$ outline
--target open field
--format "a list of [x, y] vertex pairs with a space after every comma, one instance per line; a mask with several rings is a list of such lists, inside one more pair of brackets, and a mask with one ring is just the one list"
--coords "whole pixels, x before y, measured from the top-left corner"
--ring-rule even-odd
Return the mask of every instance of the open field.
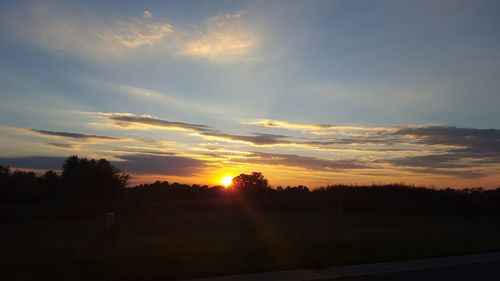
[[107, 236], [105, 229], [105, 218], [96, 213], [86, 216], [41, 217], [36, 219], [2, 220], [0, 227], [0, 270], [3, 280], [165, 280], [276, 270], [291, 268], [319, 268], [336, 265], [409, 259], [460, 254], [476, 253], [500, 250], [500, 219], [492, 216], [380, 215], [335, 215], [316, 212], [287, 212], [226, 209], [222, 208], [209, 211], [181, 210], [155, 213], [123, 214], [118, 213], [115, 229]]

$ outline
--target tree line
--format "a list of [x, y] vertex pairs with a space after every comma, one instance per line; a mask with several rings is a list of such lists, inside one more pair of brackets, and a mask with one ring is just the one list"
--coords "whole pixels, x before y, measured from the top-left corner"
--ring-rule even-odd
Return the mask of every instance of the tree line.
[[51, 170], [45, 172], [43, 175], [37, 176], [35, 172], [29, 171], [11, 171], [10, 168], [0, 166], [0, 195], [3, 200], [18, 200], [33, 201], [45, 199], [58, 199], [81, 198], [91, 199], [96, 198], [107, 198], [119, 196], [122, 189], [126, 187], [129, 177], [119, 169], [115, 167], [108, 161], [104, 159], [97, 160], [93, 159], [80, 158], [77, 156], [71, 156], [66, 159], [62, 167], [62, 171], [61, 176]]
[[168, 201], [178, 200], [202, 202], [209, 209], [222, 202], [228, 206], [237, 205], [243, 198], [257, 208], [281, 211], [317, 211], [337, 213], [471, 213], [500, 213], [500, 188], [489, 190], [479, 188], [457, 189], [436, 189], [403, 184], [393, 184], [362, 186], [352, 185], [332, 185], [310, 190], [304, 185], [280, 187], [271, 187], [262, 173], [241, 174], [233, 179], [232, 186], [226, 189], [221, 186], [191, 185], [159, 181], [149, 184], [143, 184], [132, 187], [126, 187], [130, 176], [103, 159], [97, 160], [71, 156], [63, 163], [61, 175], [49, 170], [38, 177], [34, 172], [12, 171], [6, 167], [0, 167], [0, 201], [14, 204], [18, 202], [43, 202], [49, 200], [69, 201], [67, 200], [117, 199], [127, 201]]

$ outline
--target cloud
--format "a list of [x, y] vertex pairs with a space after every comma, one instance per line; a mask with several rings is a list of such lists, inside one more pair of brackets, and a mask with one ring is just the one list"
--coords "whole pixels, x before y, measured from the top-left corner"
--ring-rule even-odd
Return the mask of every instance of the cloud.
[[303, 156], [288, 154], [265, 153], [261, 152], [253, 152], [249, 157], [244, 159], [244, 163], [250, 163], [268, 165], [278, 165], [295, 167], [304, 168], [310, 170], [324, 170], [331, 171], [349, 169], [362, 169], [369, 168], [368, 166], [355, 160], [348, 160], [344, 159], [338, 160], [329, 160]]
[[463, 168], [480, 168], [486, 165], [494, 165], [500, 163], [500, 130], [491, 129], [462, 128], [450, 126], [420, 126], [414, 127], [401, 128], [392, 134], [411, 138], [415, 144], [431, 146], [447, 147], [445, 150], [437, 154], [415, 156], [385, 160], [384, 161], [395, 166], [413, 167], [424, 168], [419, 170], [410, 170], [414, 172], [440, 174], [471, 178], [484, 176], [484, 173], [467, 170], [463, 170]]
[[48, 143], [48, 145], [59, 148], [68, 149], [76, 149], [80, 147], [78, 145], [63, 143]]
[[131, 127], [139, 125], [149, 126], [167, 129], [178, 129], [195, 131], [200, 136], [210, 139], [216, 139], [226, 141], [231, 141], [242, 142], [257, 145], [287, 145], [304, 146], [320, 148], [326, 148], [338, 145], [362, 144], [366, 145], [370, 144], [379, 145], [390, 145], [400, 140], [394, 138], [390, 139], [383, 135], [384, 139], [368, 139], [364, 138], [354, 139], [345, 139], [340, 138], [325, 140], [300, 141], [292, 140], [290, 136], [274, 134], [258, 133], [253, 133], [253, 135], [243, 135], [226, 133], [218, 130], [212, 129], [207, 125], [170, 121], [147, 115], [137, 115], [126, 113], [99, 113], [106, 116], [118, 126], [127, 127]]
[[426, 169], [410, 169], [406, 170], [409, 171], [413, 173], [428, 174], [441, 175], [450, 176], [467, 179], [473, 179], [480, 178], [485, 176], [485, 173], [477, 171], [463, 170], [448, 170], [438, 169], [428, 168]]
[[[117, 156], [121, 161], [112, 161], [112, 164], [120, 168], [126, 173], [139, 174], [151, 174], [177, 176], [194, 176], [205, 168], [206, 163], [202, 160], [182, 156], [168, 155], [136, 154]], [[35, 169], [42, 169], [46, 170], [53, 169], [62, 169], [63, 164], [67, 157], [35, 156], [28, 157], [0, 158], [0, 165], [18, 168]]]
[[164, 155], [168, 155], [172, 156], [177, 155], [175, 152], [162, 150], [151, 149], [131, 148], [130, 149], [126, 148], [116, 148], [118, 149], [113, 149], [110, 151], [118, 153], [120, 155], [138, 155], [136, 154], [145, 155], [155, 155], [159, 156]]
[[281, 120], [263, 119], [259, 119], [261, 120], [252, 121], [245, 124], [260, 126], [258, 127], [285, 129], [295, 131], [308, 132], [315, 135], [331, 135], [335, 134], [355, 136], [377, 136], [383, 133], [391, 132], [395, 130], [394, 128], [386, 127], [372, 127], [366, 126], [344, 125], [327, 124], [305, 123], [300, 123], [290, 122]]
[[432, 145], [438, 144], [459, 146], [471, 149], [477, 151], [500, 152], [500, 130], [494, 129], [461, 128], [452, 126], [422, 126], [420, 127], [412, 127], [400, 129], [393, 133], [396, 135], [402, 135], [411, 136], [417, 139], [419, 142]]
[[[131, 21], [127, 22], [115, 22], [112, 26], [108, 27], [109, 34], [103, 35], [106, 37], [111, 36], [111, 40], [116, 40], [116, 42], [127, 48], [134, 48], [146, 45], [153, 45], [158, 43], [169, 33], [173, 32], [173, 29], [171, 25], [167, 23], [148, 23], [141, 19], [135, 18]], [[112, 44], [115, 42], [109, 42]]]
[[492, 163], [500, 163], [500, 130], [490, 129], [463, 128], [446, 126], [430, 126], [426, 127], [418, 127], [402, 128], [393, 134], [407, 136], [413, 138], [416, 143], [433, 146], [441, 145], [450, 147], [448, 150], [448, 157], [464, 159], [467, 158], [474, 158], [480, 160], [488, 160]]
[[[293, 137], [279, 134], [255, 133], [248, 135], [232, 134], [213, 129], [207, 125], [170, 121], [147, 115], [136, 115], [128, 113], [96, 113], [107, 117], [117, 126], [134, 128], [139, 125], [176, 130], [190, 130], [195, 132], [200, 136], [209, 139], [214, 139], [231, 142], [242, 142], [254, 145], [261, 146], [281, 145], [284, 146], [297, 146], [313, 148], [328, 149], [334, 149], [341, 145], [356, 145], [356, 149], [363, 150], [359, 145], [370, 145], [385, 146], [397, 144], [403, 144], [402, 140], [386, 134], [379, 134], [378, 138], [357, 137], [359, 138], [316, 138], [306, 141], [294, 139]], [[395, 150], [400, 151], [404, 149], [400, 148]]]
[[151, 18], [153, 17], [152, 13], [147, 10], [145, 10], [143, 14], [143, 17], [146, 18]]
[[[65, 149], [80, 149], [78, 150], [89, 152], [99, 148], [101, 153], [110, 153], [113, 155], [112, 151], [107, 150], [110, 146], [115, 147], [117, 146], [128, 150], [135, 151], [138, 149], [143, 149], [144, 147], [155, 148], [157, 152], [158, 150], [164, 151], [176, 143], [175, 142], [153, 139], [149, 139], [125, 137], [118, 137], [99, 135], [88, 134], [59, 131], [54, 131], [31, 129], [20, 129], [24, 132], [28, 132], [60, 140], [67, 140], [72, 143], [52, 142], [46, 143], [50, 146]], [[104, 151], [100, 149], [105, 149]]]
[[286, 140], [287, 136], [270, 134], [254, 133], [255, 134], [250, 136], [242, 135], [238, 135], [225, 133], [218, 131], [206, 131], [201, 133], [201, 135], [211, 138], [215, 138], [220, 140], [229, 141], [234, 141], [247, 143], [255, 145], [272, 145], [285, 144], [289, 144], [290, 142]]
[[460, 157], [456, 155], [450, 154], [433, 154], [435, 155], [430, 155], [416, 156], [401, 158], [392, 159], [387, 161], [393, 165], [398, 166], [424, 167], [431, 168], [461, 168], [469, 166], [467, 165], [458, 163]]
[[[169, 151], [164, 154], [144, 151], [144, 147], [132, 149], [126, 153], [128, 149], [116, 150], [111, 155], [124, 161], [119, 163], [135, 171], [145, 172], [151, 169], [155, 173], [159, 172], [155, 167], [146, 165], [148, 156], [158, 162], [165, 161], [165, 166], [174, 171], [166, 164], [174, 162], [192, 167], [194, 172], [201, 170], [206, 160], [217, 164], [217, 161], [226, 161], [238, 163], [285, 166], [324, 171], [367, 169], [383, 171], [387, 173], [400, 171], [421, 174], [447, 176], [459, 178], [478, 178], [486, 175], [486, 170], [500, 165], [500, 130], [490, 129], [480, 129], [439, 126], [380, 127], [370, 132], [370, 136], [358, 135], [319, 136], [312, 134], [307, 135], [267, 133], [257, 132], [246, 134], [233, 133], [221, 131], [204, 124], [171, 121], [148, 115], [136, 115], [128, 113], [92, 113], [105, 117], [114, 125], [132, 129], [151, 127], [172, 130], [185, 130], [189, 135], [217, 141], [213, 145], [222, 151], [209, 151], [211, 155], [201, 154], [195, 158], [180, 156]], [[40, 134], [80, 139], [93, 138], [113, 139], [113, 137], [38, 130], [32, 130]], [[241, 144], [272, 149], [280, 148], [279, 153], [250, 152], [242, 148]], [[314, 130], [336, 128], [336, 125], [320, 124], [310, 127]], [[272, 123], [265, 127], [270, 130], [283, 129], [283, 124], [277, 125]], [[325, 151], [315, 157], [301, 156], [312, 151]], [[343, 126], [354, 130], [369, 130], [369, 127]], [[284, 150], [301, 150], [300, 155], [283, 153]], [[210, 147], [191, 150], [206, 151]], [[144, 164], [144, 168], [139, 168], [139, 163]], [[238, 153], [225, 153], [228, 151], [235, 151]], [[163, 166], [157, 169], [164, 171]], [[227, 150], [229, 144], [232, 148]]]
[[209, 19], [204, 30], [198, 32], [198, 34], [184, 44], [181, 54], [188, 56], [206, 58], [213, 61], [225, 63], [239, 61], [248, 61], [253, 59], [250, 57], [251, 51], [255, 49], [258, 43], [257, 36], [244, 24], [243, 18], [245, 11], [232, 14], [222, 14]]
[[21, 23], [17, 22], [13, 25], [23, 29], [20, 34], [28, 31], [31, 38], [36, 44], [51, 50], [73, 53], [93, 58], [116, 57], [123, 56], [131, 50], [146, 46], [156, 45], [162, 42], [167, 35], [174, 32], [172, 25], [164, 21], [156, 21], [148, 10], [144, 12], [141, 18], [135, 17], [117, 20], [110, 20], [106, 18], [96, 18], [88, 13], [70, 14], [59, 7], [47, 4], [39, 4], [30, 12], [23, 12], [23, 18], [28, 14], [30, 20]]
[[127, 172], [138, 174], [155, 174], [160, 175], [183, 176], [191, 176], [195, 175], [201, 171], [206, 167], [206, 163], [202, 160], [183, 156], [163, 155], [136, 154], [134, 155], [130, 155], [118, 156], [118, 158], [124, 161], [119, 162], [115, 162], [115, 164]]
[[174, 121], [170, 121], [158, 118], [148, 115], [137, 115], [126, 113], [98, 113], [108, 117], [116, 125], [124, 127], [132, 127], [140, 125], [175, 130], [189, 130], [198, 133], [198, 135], [211, 139], [215, 138], [215, 139], [227, 141], [235, 141], [248, 143], [256, 145], [265, 145], [286, 144], [291, 142], [286, 141], [287, 136], [281, 135], [259, 133], [255, 133], [249, 136], [245, 135], [239, 135], [226, 133], [212, 129], [206, 125], [180, 122]]
[[28, 129], [29, 131], [37, 133], [42, 135], [59, 137], [77, 139], [89, 139], [110, 140], [120, 140], [120, 138], [107, 136], [92, 135], [77, 133], [66, 132], [50, 131], [46, 130]]
[[4, 166], [8, 166], [17, 168], [36, 169], [48, 169], [46, 170], [53, 169], [51, 170], [61, 169], [64, 162], [66, 158], [62, 157], [38, 156], [32, 156], [28, 157], [20, 157], [4, 158], [0, 158], [0, 165]]
[[95, 87], [99, 91], [104, 91], [107, 93], [115, 93], [123, 96], [132, 98], [142, 103], [153, 103], [159, 106], [164, 106], [164, 108], [175, 111], [195, 112], [212, 116], [226, 116], [232, 112], [230, 111], [238, 111], [234, 108], [222, 108], [220, 104], [206, 103], [198, 102], [194, 103], [182, 97], [184, 95], [174, 94], [173, 92], [165, 91], [160, 91], [123, 84], [112, 83], [107, 81], [92, 79], [86, 79], [86, 81]]
[[8, 21], [13, 33], [26, 37], [37, 45], [52, 51], [74, 54], [99, 60], [107, 58], [128, 58], [132, 55], [134, 50], [144, 50], [146, 46], [156, 55], [178, 57], [191, 57], [207, 59], [217, 63], [226, 63], [246, 61], [255, 61], [252, 52], [258, 45], [258, 38], [256, 34], [243, 19], [246, 12], [240, 12], [229, 14], [220, 14], [194, 26], [179, 22], [175, 24], [155, 17], [151, 11], [145, 10], [134, 16], [115, 18], [100, 16], [98, 12], [83, 9], [77, 13], [61, 4], [57, 5], [53, 3], [38, 3], [26, 9], [12, 10]]
[[[427, 181], [432, 181], [445, 178], [465, 180], [492, 176], [492, 172], [498, 169], [500, 162], [500, 130], [451, 127], [447, 126], [417, 126], [395, 127], [384, 130], [377, 130], [370, 136], [319, 136], [312, 134], [279, 134], [281, 127], [266, 127], [269, 133], [255, 132], [246, 134], [220, 131], [204, 124], [171, 121], [148, 115], [136, 115], [128, 113], [91, 113], [98, 115], [108, 123], [133, 130], [144, 126], [172, 130], [184, 130], [187, 135], [213, 140], [206, 144], [194, 142], [167, 144], [144, 140], [83, 133], [29, 129], [21, 129], [39, 135], [56, 138], [53, 142], [43, 141], [44, 149], [48, 145], [64, 149], [79, 148], [71, 144], [84, 145], [98, 143], [103, 145], [79, 152], [86, 155], [95, 155], [93, 151], [98, 150], [100, 154], [112, 159], [115, 165], [132, 174], [168, 175], [175, 176], [193, 176], [207, 172], [209, 167], [235, 167], [244, 165], [275, 166], [281, 169], [319, 171], [325, 178], [338, 171], [351, 177], [367, 177], [369, 172], [373, 176], [387, 178], [397, 174], [406, 177], [417, 177]], [[60, 162], [50, 157], [33, 156], [17, 158], [1, 158], [0, 164], [23, 168], [59, 168], [64, 159], [59, 157]], [[257, 147], [265, 152], [255, 152], [248, 149], [248, 145]], [[115, 146], [116, 140], [120, 140], [119, 146]]]
[[130, 114], [111, 114], [108, 119], [112, 120], [116, 125], [127, 127], [133, 125], [143, 125], [162, 128], [167, 129], [175, 129], [190, 130], [202, 132], [210, 129], [205, 125], [185, 123], [181, 122], [174, 122], [161, 119], [157, 118], [147, 115], [143, 115], [139, 116]]

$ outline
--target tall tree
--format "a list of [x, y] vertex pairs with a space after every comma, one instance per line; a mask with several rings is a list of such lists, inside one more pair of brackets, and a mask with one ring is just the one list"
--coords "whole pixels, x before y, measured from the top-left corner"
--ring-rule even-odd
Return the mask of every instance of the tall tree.
[[111, 197], [115, 196], [119, 193], [120, 189], [125, 187], [129, 178], [129, 176], [113, 166], [110, 162], [104, 159], [97, 160], [93, 159], [89, 160], [85, 158], [79, 158], [77, 155], [67, 158], [63, 166], [63, 170], [62, 177], [65, 187], [76, 196], [89, 198], [106, 197]]
[[235, 189], [247, 192], [255, 192], [264, 191], [270, 189], [269, 185], [267, 180], [262, 173], [258, 172], [253, 172], [250, 175], [246, 174], [242, 174], [232, 179], [232, 184]]

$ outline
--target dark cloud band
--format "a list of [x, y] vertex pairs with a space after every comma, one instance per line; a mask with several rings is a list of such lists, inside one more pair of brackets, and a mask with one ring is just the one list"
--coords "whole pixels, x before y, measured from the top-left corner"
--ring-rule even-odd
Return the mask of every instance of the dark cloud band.
[[112, 140], [119, 140], [120, 138], [108, 136], [92, 135], [77, 133], [66, 132], [54, 131], [43, 130], [33, 129], [28, 129], [31, 131], [42, 135], [59, 137], [77, 139], [91, 139]]
[[[204, 161], [188, 157], [167, 155], [133, 154], [132, 155], [118, 156], [116, 157], [123, 161], [115, 161], [113, 164], [128, 173], [137, 174], [157, 174], [175, 176], [193, 176], [202, 170], [207, 165]], [[55, 170], [61, 169], [66, 157], [60, 157], [31, 156], [33, 157], [24, 157], [0, 158], [0, 165], [16, 168]]]

